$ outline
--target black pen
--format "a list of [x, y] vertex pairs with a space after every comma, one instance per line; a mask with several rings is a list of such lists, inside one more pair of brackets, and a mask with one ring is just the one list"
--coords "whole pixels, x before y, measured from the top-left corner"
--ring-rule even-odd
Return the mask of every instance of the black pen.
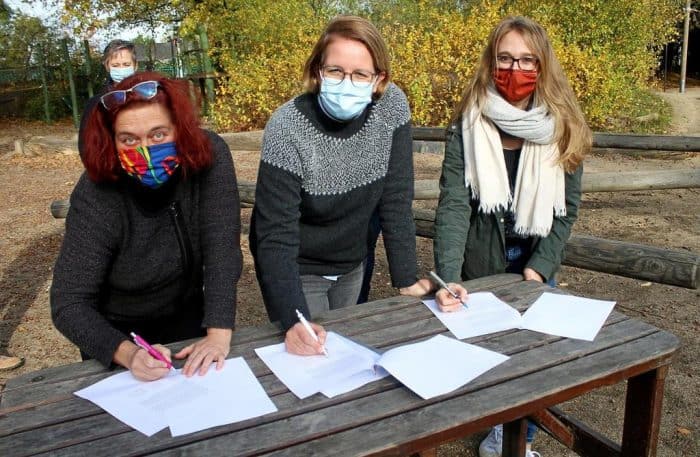
[[462, 300], [459, 295], [452, 290], [434, 271], [430, 271], [429, 273], [432, 278], [443, 288], [444, 288], [456, 299], [460, 300], [460, 301], [465, 309], [468, 309], [468, 305], [462, 301]]

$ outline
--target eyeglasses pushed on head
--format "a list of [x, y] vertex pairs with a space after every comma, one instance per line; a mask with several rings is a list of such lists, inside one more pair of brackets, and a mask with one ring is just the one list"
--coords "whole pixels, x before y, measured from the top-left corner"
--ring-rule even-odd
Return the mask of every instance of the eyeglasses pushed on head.
[[157, 93], [157, 89], [159, 86], [159, 82], [150, 80], [152, 81], [146, 81], [136, 84], [128, 89], [111, 91], [104, 94], [100, 99], [103, 106], [108, 110], [113, 109], [126, 103], [129, 93], [134, 94], [139, 100], [148, 100], [154, 97]]

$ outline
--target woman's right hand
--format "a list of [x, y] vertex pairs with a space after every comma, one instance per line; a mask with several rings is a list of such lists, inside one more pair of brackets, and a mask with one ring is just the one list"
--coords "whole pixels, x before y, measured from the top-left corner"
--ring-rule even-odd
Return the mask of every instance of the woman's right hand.
[[448, 285], [452, 291], [454, 291], [459, 297], [459, 299], [453, 297], [447, 289], [443, 288], [439, 289], [435, 295], [436, 301], [441, 312], [453, 312], [462, 309], [463, 303], [468, 300], [468, 292], [462, 285], [454, 283], [449, 283]]
[[[164, 362], [156, 359], [150, 355], [147, 351], [137, 346], [131, 342], [125, 340], [120, 344], [114, 357], [114, 361], [119, 364], [130, 370], [133, 376], [142, 381], [153, 381], [161, 378], [167, 375], [170, 370]], [[172, 360], [171, 356], [171, 352], [167, 347], [157, 344], [152, 346], [168, 360]]]
[[285, 346], [288, 353], [299, 355], [318, 355], [323, 354], [323, 349], [326, 339], [326, 332], [322, 326], [314, 323], [309, 323], [313, 330], [317, 336], [319, 341], [316, 341], [308, 332], [301, 322], [298, 322], [286, 332], [285, 341]]

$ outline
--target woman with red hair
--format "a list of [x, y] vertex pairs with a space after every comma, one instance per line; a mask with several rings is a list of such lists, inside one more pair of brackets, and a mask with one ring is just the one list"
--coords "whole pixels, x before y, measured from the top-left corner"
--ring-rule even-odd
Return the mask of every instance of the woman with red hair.
[[226, 144], [218, 135], [200, 129], [186, 82], [170, 80], [156, 73], [141, 73], [125, 79], [101, 97], [99, 107], [91, 112], [87, 121], [81, 158], [86, 169], [71, 195], [64, 242], [55, 267], [51, 293], [52, 318], [57, 328], [80, 349], [83, 358], [94, 358], [108, 366], [113, 363], [127, 368], [137, 377], [144, 380], [159, 379], [169, 372], [171, 353], [165, 346], [155, 345], [156, 352], [144, 350], [130, 341], [129, 334], [133, 333], [152, 343], [167, 343], [192, 338], [202, 337], [175, 354], [174, 358], [187, 358], [183, 368], [184, 375], [205, 374], [213, 361], [221, 368], [228, 353], [235, 315], [236, 286], [241, 269], [239, 198], [231, 155]]

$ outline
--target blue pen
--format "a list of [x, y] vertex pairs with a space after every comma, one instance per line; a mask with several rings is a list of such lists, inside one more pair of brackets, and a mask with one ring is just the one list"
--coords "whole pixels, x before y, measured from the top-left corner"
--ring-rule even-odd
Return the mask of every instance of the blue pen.
[[429, 273], [430, 275], [441, 287], [446, 289], [454, 298], [459, 300], [462, 304], [465, 309], [468, 309], [468, 305], [461, 300], [460, 296], [451, 289], [434, 271], [430, 271]]

